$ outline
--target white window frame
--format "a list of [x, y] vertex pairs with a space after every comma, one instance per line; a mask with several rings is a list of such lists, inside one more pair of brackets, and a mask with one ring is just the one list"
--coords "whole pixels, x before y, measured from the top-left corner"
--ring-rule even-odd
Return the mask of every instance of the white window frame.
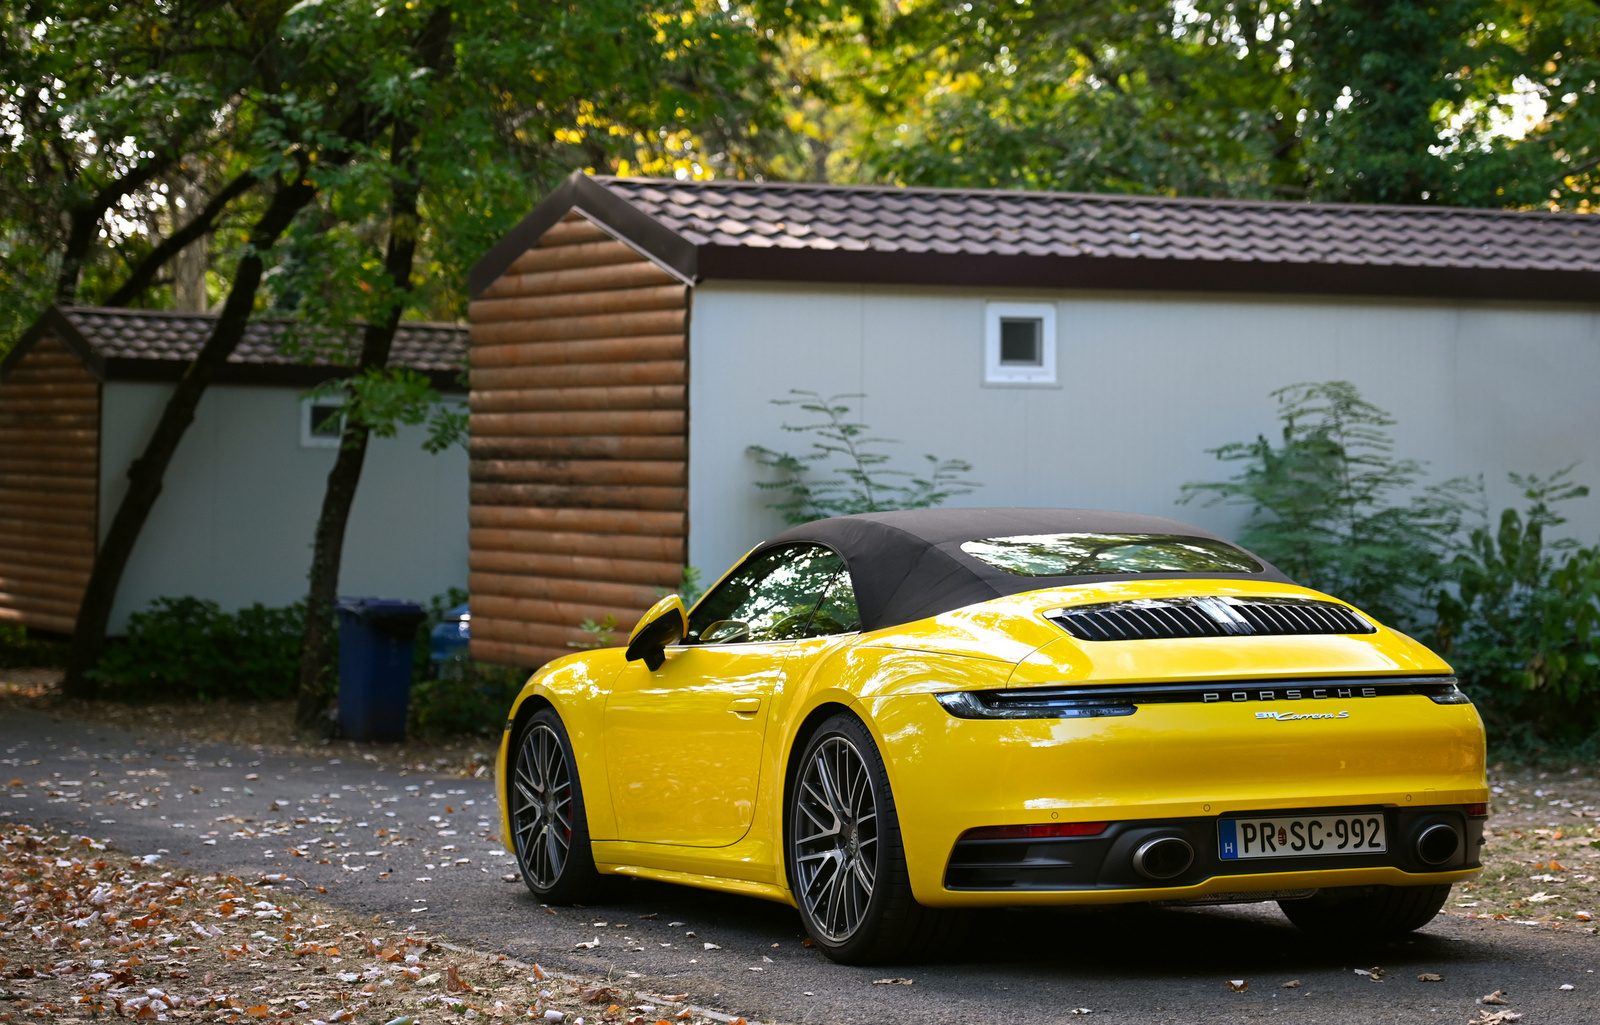
[[302, 448], [313, 449], [337, 449], [342, 441], [342, 429], [340, 436], [331, 437], [316, 435], [312, 433], [312, 411], [315, 406], [333, 404], [329, 399], [315, 400], [303, 397], [300, 401], [300, 444]]
[[[1056, 386], [1057, 380], [1056, 305], [1051, 303], [988, 302], [985, 309], [984, 383], [990, 385], [1015, 386]], [[1038, 367], [1001, 364], [1001, 320], [1010, 318], [1041, 320], [1041, 363]]]

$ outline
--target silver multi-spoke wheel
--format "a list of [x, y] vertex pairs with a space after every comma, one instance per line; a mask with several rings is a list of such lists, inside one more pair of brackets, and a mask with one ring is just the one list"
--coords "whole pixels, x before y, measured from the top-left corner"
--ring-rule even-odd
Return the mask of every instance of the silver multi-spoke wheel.
[[843, 736], [833, 735], [812, 750], [799, 781], [792, 835], [794, 863], [799, 893], [809, 918], [830, 942], [843, 942], [855, 933], [867, 915], [878, 872], [879, 845], [878, 812], [868, 768], [857, 746]]
[[519, 858], [531, 885], [542, 890], [553, 888], [560, 879], [571, 852], [573, 837], [573, 788], [567, 761], [560, 736], [545, 723], [536, 722], [524, 735], [517, 753], [511, 789], [513, 802], [512, 819]]

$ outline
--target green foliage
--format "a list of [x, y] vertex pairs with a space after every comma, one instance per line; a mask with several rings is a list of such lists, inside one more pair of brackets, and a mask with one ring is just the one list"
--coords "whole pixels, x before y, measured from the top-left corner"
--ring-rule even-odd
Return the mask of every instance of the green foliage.
[[586, 617], [578, 626], [586, 635], [583, 640], [567, 642], [569, 647], [586, 650], [590, 650], [617, 646], [619, 625], [615, 615], [607, 615], [603, 621], [597, 622], [593, 619]]
[[430, 631], [444, 621], [446, 612], [469, 601], [468, 591], [451, 587], [445, 593], [432, 597], [426, 605], [427, 618], [417, 631], [414, 670], [408, 709], [408, 730], [413, 736], [430, 737], [464, 734], [491, 734], [499, 729], [513, 700], [528, 676], [520, 670], [488, 665], [467, 660], [439, 665], [431, 662]]
[[279, 700], [293, 694], [304, 611], [303, 605], [272, 609], [258, 603], [235, 613], [224, 613], [216, 603], [191, 597], [156, 599], [147, 610], [130, 615], [127, 637], [113, 643], [91, 675], [102, 683], [115, 686], [121, 697], [150, 700]]
[[1546, 477], [1511, 475], [1527, 502], [1526, 510], [1504, 509], [1496, 527], [1487, 520], [1473, 531], [1451, 565], [1459, 589], [1441, 596], [1438, 606], [1438, 648], [1453, 662], [1464, 685], [1478, 704], [1494, 736], [1527, 746], [1537, 740], [1580, 741], [1600, 730], [1600, 548], [1580, 548], [1571, 539], [1550, 540], [1547, 532], [1565, 522], [1552, 504], [1588, 495], [1589, 488], [1568, 481], [1572, 466]]
[[665, 597], [670, 594], [678, 594], [686, 609], [691, 608], [704, 593], [701, 570], [694, 566], [685, 566], [682, 572], [679, 587], [675, 590], [658, 589], [657, 593], [659, 597]]
[[348, 423], [358, 423], [366, 427], [375, 438], [394, 438], [402, 425], [416, 426], [427, 424], [428, 436], [422, 447], [435, 455], [455, 445], [465, 446], [468, 434], [468, 414], [460, 403], [446, 403], [426, 375], [403, 366], [370, 370], [349, 379], [330, 381], [307, 394], [313, 400], [341, 399], [338, 415]]
[[42, 639], [32, 634], [23, 626], [11, 623], [0, 623], [0, 668], [47, 668], [63, 666], [66, 656], [66, 645], [59, 641]]
[[784, 424], [782, 429], [812, 438], [811, 452], [798, 456], [753, 445], [746, 450], [760, 464], [779, 473], [778, 481], [757, 481], [758, 488], [783, 494], [785, 499], [768, 505], [782, 513], [787, 523], [797, 525], [832, 516], [938, 506], [953, 497], [971, 493], [979, 484], [963, 479], [973, 469], [967, 461], [924, 456], [928, 464], [925, 476], [887, 466], [891, 456], [872, 447], [899, 442], [871, 435], [868, 425], [850, 419], [851, 407], [845, 400], [866, 398], [856, 393], [823, 397], [816, 392], [792, 390], [793, 399], [773, 400], [774, 405], [795, 407], [824, 419], [796, 426]]
[[1209, 451], [1225, 462], [1244, 464], [1240, 472], [1226, 481], [1184, 484], [1181, 503], [1204, 497], [1207, 505], [1224, 502], [1251, 506], [1251, 517], [1239, 540], [1296, 580], [1348, 600], [1397, 628], [1417, 630], [1427, 618], [1449, 576], [1445, 559], [1468, 509], [1465, 480], [1418, 488], [1424, 472], [1419, 462], [1395, 457], [1388, 429], [1396, 422], [1388, 414], [1360, 398], [1353, 384], [1337, 382], [1292, 385], [1274, 392], [1283, 426], [1278, 443], [1261, 436], [1251, 443], [1232, 443]]
[[1063, 0], [908, 0], [894, 5], [848, 2], [805, 6], [781, 48], [803, 156], [788, 174], [905, 184], [1512, 207], [1551, 203], [1583, 209], [1593, 193], [1600, 112], [1600, 7], [1578, 0], [1400, 0], [1379, 4], [1355, 0], [1121, 0], [1096, 4]]

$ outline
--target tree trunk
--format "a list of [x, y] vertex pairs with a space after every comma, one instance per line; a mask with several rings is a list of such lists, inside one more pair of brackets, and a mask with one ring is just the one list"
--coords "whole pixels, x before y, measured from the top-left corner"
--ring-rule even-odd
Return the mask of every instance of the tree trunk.
[[242, 339], [264, 270], [263, 254], [270, 250], [295, 217], [316, 196], [316, 187], [298, 173], [290, 184], [280, 184], [269, 206], [252, 230], [249, 247], [237, 267], [229, 297], [211, 335], [175, 387], [141, 456], [128, 469], [129, 486], [98, 552], [82, 598], [68, 655], [62, 695], [71, 698], [92, 697], [98, 686], [86, 673], [95, 667], [103, 653], [107, 627], [121, 579], [140, 533], [162, 489], [164, 474], [208, 386]]
[[[350, 512], [362, 472], [370, 434], [369, 427], [353, 418], [346, 422], [336, 461], [328, 476], [323, 504], [315, 534], [297, 689], [297, 723], [309, 727], [327, 704], [331, 639], [343, 547]], [[391, 157], [397, 168], [391, 196], [391, 226], [384, 265], [397, 293], [385, 318], [367, 325], [355, 373], [385, 368], [405, 305], [403, 296], [412, 290], [419, 185], [414, 176], [415, 159], [410, 151], [416, 134], [412, 126], [398, 121], [393, 128]]]
[[[359, 484], [370, 434], [367, 427], [353, 419], [346, 423], [336, 461], [328, 476], [324, 500], [315, 535], [297, 686], [297, 723], [309, 728], [328, 703], [330, 650], [343, 548], [350, 511]], [[395, 170], [391, 189], [390, 232], [384, 265], [396, 292], [386, 317], [367, 325], [356, 373], [386, 368], [394, 337], [405, 307], [404, 297], [412, 291], [420, 186], [417, 174], [416, 127], [399, 119], [392, 128], [390, 160]], [[433, 13], [415, 44], [422, 65], [437, 70], [449, 60], [450, 7], [440, 6]]]

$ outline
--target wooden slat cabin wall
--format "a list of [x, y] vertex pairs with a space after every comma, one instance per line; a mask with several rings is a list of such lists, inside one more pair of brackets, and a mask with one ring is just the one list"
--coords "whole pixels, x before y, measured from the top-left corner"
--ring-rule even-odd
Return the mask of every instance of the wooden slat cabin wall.
[[100, 387], [77, 358], [53, 337], [41, 338], [0, 382], [0, 620], [62, 633], [71, 632], [96, 551], [99, 474]]
[[574, 212], [551, 229], [471, 304], [470, 579], [472, 656], [481, 661], [532, 668], [574, 650], [570, 643], [592, 641], [578, 624], [614, 617], [622, 638], [663, 589], [678, 587], [686, 555], [687, 286]]

